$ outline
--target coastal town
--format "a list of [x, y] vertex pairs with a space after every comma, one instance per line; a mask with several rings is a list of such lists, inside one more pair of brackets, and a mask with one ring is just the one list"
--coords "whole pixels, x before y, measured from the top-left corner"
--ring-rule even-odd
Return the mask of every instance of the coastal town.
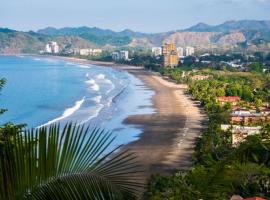
[[53, 0], [40, 1], [28, 0], [10, 0], [1, 2], [0, 23], [0, 200], [270, 200], [270, 11], [270, 0], [187, 0], [147, 1], [143, 0], [91, 1], [79, 0], [75, 1]]

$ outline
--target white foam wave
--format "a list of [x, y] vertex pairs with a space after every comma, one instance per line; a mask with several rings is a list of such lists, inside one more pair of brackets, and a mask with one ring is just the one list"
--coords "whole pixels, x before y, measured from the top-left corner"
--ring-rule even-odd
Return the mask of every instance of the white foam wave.
[[33, 59], [36, 61], [40, 61], [42, 59], [36, 58]]
[[94, 97], [90, 100], [92, 100], [97, 103], [101, 103], [100, 102], [102, 98], [103, 97], [99, 95], [99, 96]]
[[91, 89], [97, 91], [101, 90], [100, 89], [99, 85], [97, 84], [95, 80], [91, 79], [92, 80], [88, 80], [84, 82], [91, 85]]
[[96, 106], [95, 108], [93, 112], [93, 113], [90, 114], [92, 115], [85, 120], [80, 123], [78, 124], [81, 125], [79, 124], [83, 124], [98, 116], [101, 110], [103, 109], [104, 105], [102, 104], [98, 104], [97, 108]]
[[96, 84], [95, 80], [92, 79], [90, 80], [85, 81], [85, 83], [90, 84], [91, 85]]
[[76, 101], [74, 106], [66, 109], [61, 116], [50, 121], [42, 125], [37, 127], [38, 128], [45, 126], [47, 126], [53, 123], [57, 122], [66, 118], [70, 116], [79, 109], [84, 102], [85, 101], [85, 97], [84, 96], [81, 100], [77, 101]]
[[96, 78], [102, 80], [100, 79], [105, 79], [105, 75], [103, 74], [100, 74], [96, 75]]
[[78, 67], [83, 68], [92, 68], [90, 66], [84, 65], [78, 65]]
[[100, 89], [99, 85], [97, 84], [95, 84], [91, 86], [92, 89], [96, 91], [99, 91]]

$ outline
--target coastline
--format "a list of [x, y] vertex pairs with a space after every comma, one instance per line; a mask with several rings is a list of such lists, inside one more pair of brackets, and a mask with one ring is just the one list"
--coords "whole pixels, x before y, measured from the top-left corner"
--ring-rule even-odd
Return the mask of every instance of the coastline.
[[56, 59], [83, 64], [100, 65], [98, 66], [112, 67], [120, 70], [124, 70], [138, 78], [144, 82], [146, 86], [155, 92], [152, 98], [153, 106], [156, 112], [152, 114], [140, 115], [134, 115], [130, 116], [123, 121], [124, 124], [137, 126], [141, 128], [142, 132], [137, 140], [122, 147], [122, 150], [128, 150], [136, 155], [138, 160], [142, 165], [144, 173], [144, 179], [149, 177], [152, 173], [170, 174], [179, 170], [186, 170], [192, 168], [192, 155], [194, 151], [194, 146], [197, 138], [201, 135], [202, 131], [205, 127], [203, 125], [207, 118], [205, 114], [198, 104], [186, 93], [187, 86], [183, 84], [177, 84], [163, 78], [157, 73], [147, 71], [142, 67], [129, 66], [116, 64], [112, 62], [101, 62], [69, 57], [58, 57], [57, 55]]

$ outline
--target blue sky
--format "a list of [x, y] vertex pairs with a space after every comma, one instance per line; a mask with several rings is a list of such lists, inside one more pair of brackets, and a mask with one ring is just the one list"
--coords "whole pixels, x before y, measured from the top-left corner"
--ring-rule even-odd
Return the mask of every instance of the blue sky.
[[79, 26], [94, 26], [102, 28], [106, 28], [118, 31], [128, 28], [136, 31], [149, 32], [160, 32], [172, 30], [176, 30], [186, 28], [200, 22], [204, 22], [210, 24], [217, 24], [229, 20], [251, 19], [270, 20], [270, 0], [0, 0], [0, 27], [7, 27], [19, 30], [36, 30], [47, 26], [60, 27], [68, 26], [72, 27]]

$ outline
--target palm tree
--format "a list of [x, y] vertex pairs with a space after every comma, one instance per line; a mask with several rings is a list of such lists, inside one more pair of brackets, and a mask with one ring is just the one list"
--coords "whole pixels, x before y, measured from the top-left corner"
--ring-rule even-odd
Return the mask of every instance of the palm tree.
[[118, 151], [119, 147], [109, 150], [110, 146], [115, 139], [110, 132], [106, 132], [100, 129], [80, 126], [70, 123], [62, 128], [57, 124], [27, 131], [13, 126], [7, 126], [0, 129], [0, 200], [43, 199], [59, 200], [63, 199], [67, 200], [72, 199], [92, 199], [96, 200], [119, 199], [135, 199], [142, 186], [142, 182], [139, 175], [140, 171], [134, 155], [127, 152]]

